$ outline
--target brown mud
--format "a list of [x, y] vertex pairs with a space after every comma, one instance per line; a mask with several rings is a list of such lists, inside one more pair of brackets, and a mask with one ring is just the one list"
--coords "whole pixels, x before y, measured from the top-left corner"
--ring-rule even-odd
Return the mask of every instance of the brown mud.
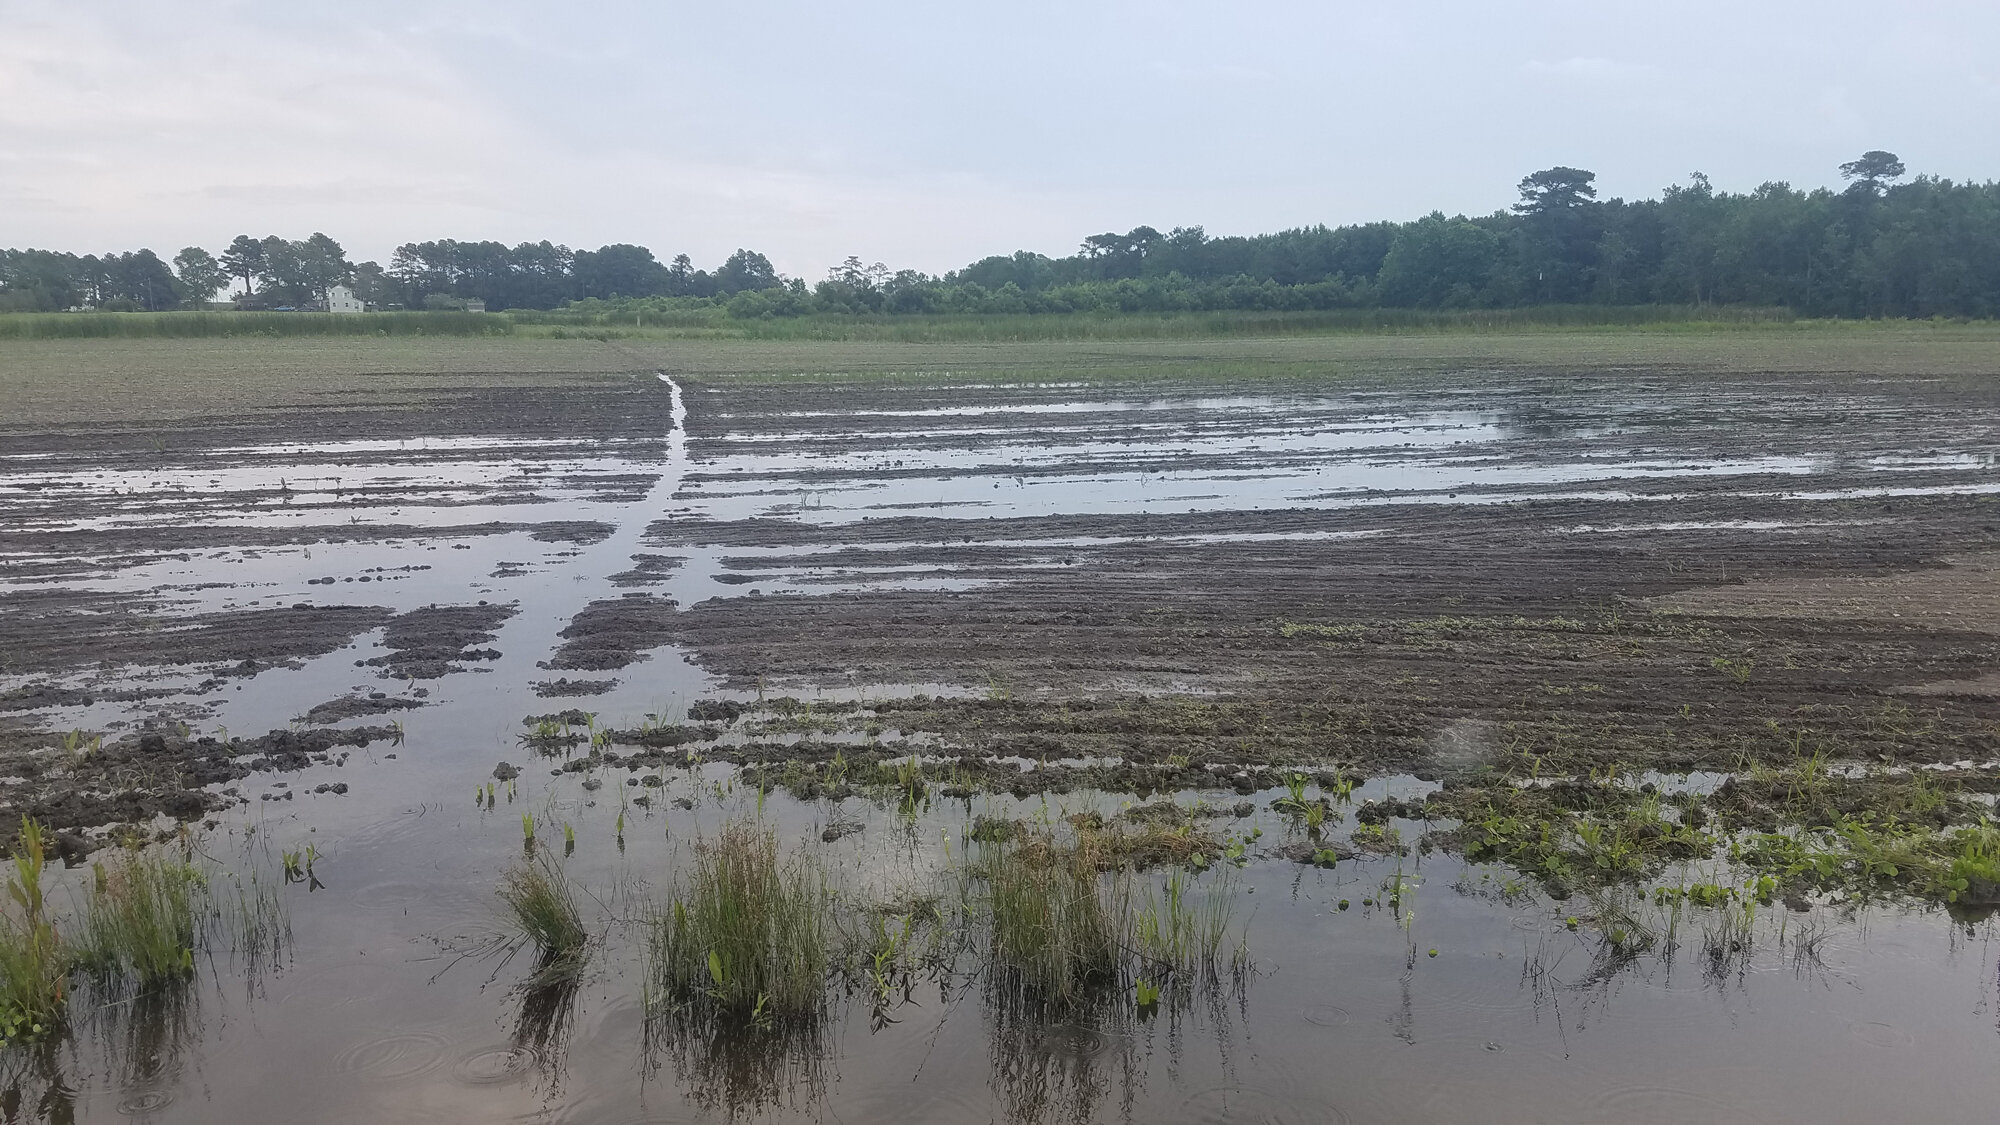
[[[485, 541], [513, 535], [580, 547], [605, 540], [613, 525], [569, 510], [574, 503], [627, 502], [660, 478], [639, 464], [664, 446], [656, 366], [677, 371], [688, 393], [689, 464], [668, 512], [652, 512], [644, 548], [594, 580], [647, 590], [592, 600], [533, 661], [550, 672], [626, 670], [671, 644], [736, 693], [839, 691], [871, 702], [852, 714], [764, 714], [713, 749], [750, 763], [925, 751], [1009, 791], [1068, 783], [1126, 790], [1261, 785], [1296, 767], [1476, 779], [1543, 771], [1726, 769], [1794, 754], [1802, 730], [1839, 759], [1934, 765], [1992, 758], [2000, 698], [1978, 686], [2000, 670], [2000, 606], [1991, 595], [2000, 531], [1992, 478], [1991, 394], [1963, 351], [1919, 378], [1887, 351], [1852, 369], [1482, 358], [1460, 342], [1393, 373], [1329, 373], [1298, 357], [1338, 346], [1265, 342], [1211, 356], [1208, 345], [1018, 350], [1062, 359], [1022, 378], [1008, 349], [958, 349], [948, 367], [828, 369], [804, 349], [797, 368], [703, 369], [672, 348], [592, 354], [540, 372], [411, 374], [374, 386], [357, 370], [323, 394], [294, 387], [254, 412], [149, 418], [109, 404], [54, 423], [4, 430], [7, 451], [49, 457], [0, 546], [11, 579], [0, 600], [11, 640], [1, 671], [34, 676], [0, 699], [17, 712], [134, 690], [105, 667], [201, 666], [210, 686], [337, 649], [382, 628], [381, 674], [416, 681], [490, 663], [515, 602], [480, 597], [491, 580], [534, 581], [539, 563], [492, 558]], [[465, 553], [468, 577], [455, 598], [411, 611], [365, 604], [366, 573], [324, 571], [346, 603], [171, 612], [178, 592], [64, 585], [226, 547], [265, 549], [343, 543]], [[234, 445], [308, 438], [414, 442], [352, 453], [332, 485], [272, 474], [223, 492], [160, 486], [173, 518], [106, 519], [129, 502], [78, 482], [94, 471], [228, 466]], [[506, 472], [466, 468], [452, 437], [499, 439]], [[552, 676], [521, 687], [552, 698], [612, 691], [610, 680]], [[271, 507], [296, 516], [282, 526], [208, 524], [207, 515]], [[456, 523], [448, 513], [475, 503], [505, 507], [514, 518]], [[1053, 485], [1063, 499], [1036, 508], [1033, 489]], [[1289, 473], [1300, 486], [1257, 491]], [[437, 482], [406, 479], [451, 464]]]
[[[379, 742], [400, 742], [398, 731], [390, 727], [310, 728], [271, 731], [263, 736], [226, 738], [194, 734], [185, 728], [149, 727], [110, 741], [83, 743], [73, 749], [47, 747], [38, 740], [0, 731], [0, 766], [13, 782], [0, 790], [0, 820], [15, 824], [27, 816], [58, 832], [151, 824], [158, 818], [187, 821], [251, 800], [234, 783], [255, 775], [298, 771], [314, 765], [345, 765], [347, 751]], [[264, 799], [292, 800], [292, 789], [280, 783], [263, 794]]]

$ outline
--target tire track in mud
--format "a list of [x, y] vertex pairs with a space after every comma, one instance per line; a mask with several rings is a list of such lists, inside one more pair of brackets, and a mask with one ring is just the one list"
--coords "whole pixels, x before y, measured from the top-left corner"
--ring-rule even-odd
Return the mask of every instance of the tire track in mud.
[[[483, 729], [499, 714], [517, 722], [533, 695], [533, 681], [552, 678], [551, 669], [588, 669], [622, 666], [587, 660], [560, 661], [559, 652], [595, 649], [591, 635], [574, 631], [593, 603], [606, 596], [672, 608], [672, 602], [649, 594], [623, 599], [616, 583], [638, 555], [647, 529], [671, 503], [687, 465], [687, 406], [682, 386], [662, 371], [655, 375], [669, 393], [665, 458], [657, 478], [641, 499], [620, 505], [609, 533], [583, 545], [520, 588], [511, 615], [493, 624], [489, 643], [498, 653], [473, 676], [454, 676], [431, 688], [426, 708], [406, 721], [412, 726], [452, 728], [461, 724]], [[273, 716], [299, 705], [299, 687], [290, 677], [271, 676], [227, 704], [217, 718]], [[341, 673], [340, 663], [391, 662], [378, 637], [358, 656], [345, 652], [324, 658]]]

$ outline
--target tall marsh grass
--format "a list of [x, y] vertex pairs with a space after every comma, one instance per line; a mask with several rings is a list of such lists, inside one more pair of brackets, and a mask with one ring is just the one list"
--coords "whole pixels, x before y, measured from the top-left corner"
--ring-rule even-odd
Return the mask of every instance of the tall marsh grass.
[[254, 876], [247, 890], [239, 881], [232, 901], [222, 901], [212, 890], [208, 874], [188, 861], [160, 851], [128, 851], [93, 867], [93, 878], [76, 911], [58, 923], [45, 891], [46, 832], [36, 821], [24, 819], [14, 851], [6, 904], [0, 907], [0, 1045], [65, 1033], [72, 978], [88, 986], [96, 1002], [124, 1004], [156, 1014], [185, 1012], [183, 985], [193, 978], [198, 956], [225, 943], [253, 976], [288, 945], [290, 931], [283, 902]]
[[77, 966], [102, 982], [118, 982], [140, 991], [183, 979], [193, 974], [195, 949], [202, 936], [202, 913], [207, 886], [202, 874], [189, 864], [158, 854], [128, 853], [110, 865], [96, 865], [96, 881], [84, 913], [74, 953]]
[[[1170, 985], [1201, 985], [1219, 980], [1225, 967], [1240, 971], [1246, 955], [1241, 939], [1228, 946], [1234, 925], [1235, 883], [1224, 873], [1197, 885], [1193, 877], [1175, 869], [1140, 896], [1134, 892], [1138, 877], [1129, 866], [1113, 866], [1103, 838], [1084, 831], [1067, 847], [1047, 835], [1034, 835], [989, 849], [980, 866], [989, 891], [984, 907], [989, 934], [988, 949], [997, 983], [1015, 988], [1028, 998], [1061, 1007], [1102, 991], [1134, 989], [1143, 981], [1152, 996]], [[1183, 1000], [1190, 989], [1175, 987]]]
[[538, 862], [526, 859], [504, 876], [498, 893], [518, 934], [538, 948], [539, 960], [534, 982], [544, 984], [565, 977], [573, 977], [581, 966], [588, 937], [573, 891], [561, 868], [546, 858]]
[[992, 854], [988, 868], [991, 950], [994, 967], [1032, 993], [1064, 1005], [1093, 985], [1118, 982], [1127, 938], [1132, 925], [1130, 880], [1121, 872], [1100, 878], [1095, 862], [1082, 850], [1058, 851], [1030, 844], [1003, 847]]
[[823, 1009], [827, 996], [834, 900], [823, 874], [803, 853], [781, 858], [774, 835], [752, 822], [737, 821], [725, 826], [716, 838], [698, 845], [690, 873], [666, 906], [651, 917], [649, 931], [650, 981], [671, 1005], [741, 1014], [759, 1020], [808, 1016]]
[[[1135, 914], [1131, 938], [1132, 950], [1140, 962], [1139, 969], [1155, 980], [1195, 974], [1209, 979], [1219, 974], [1233, 921], [1236, 886], [1226, 874], [1217, 877], [1207, 889], [1197, 891], [1190, 885], [1191, 880], [1178, 869], [1168, 873], [1156, 892], [1150, 885]], [[1239, 965], [1246, 953], [1240, 942], [1230, 953], [1230, 964]]]

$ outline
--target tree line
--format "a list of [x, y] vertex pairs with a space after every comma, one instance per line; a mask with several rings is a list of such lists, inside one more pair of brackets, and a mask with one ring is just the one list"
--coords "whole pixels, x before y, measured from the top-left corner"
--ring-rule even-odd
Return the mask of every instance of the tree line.
[[332, 286], [347, 285], [367, 304], [386, 309], [451, 309], [479, 299], [490, 308], [553, 309], [577, 300], [647, 297], [727, 298], [747, 290], [785, 284], [765, 255], [740, 249], [713, 271], [695, 270], [685, 254], [663, 266], [646, 247], [618, 244], [581, 252], [546, 242], [508, 247], [500, 243], [445, 240], [400, 245], [386, 268], [373, 261], [350, 262], [341, 244], [321, 232], [300, 240], [239, 235], [218, 255], [200, 247], [184, 247], [169, 264], [150, 249], [92, 256], [36, 249], [0, 249], [0, 311], [50, 311], [79, 308], [152, 312], [211, 303], [227, 289], [236, 308], [293, 309], [322, 306]]
[[1485, 216], [1430, 214], [1412, 221], [1298, 228], [1266, 235], [1210, 237], [1200, 226], [1096, 234], [1065, 258], [1025, 251], [989, 257], [938, 277], [849, 258], [816, 283], [780, 276], [763, 254], [740, 249], [714, 270], [696, 270], [685, 253], [662, 264], [647, 247], [620, 243], [586, 251], [548, 243], [430, 241], [399, 246], [388, 264], [348, 263], [338, 244], [321, 233], [300, 241], [239, 236], [219, 255], [187, 247], [168, 265], [150, 251], [80, 257], [41, 250], [0, 251], [0, 308], [158, 308], [208, 299], [228, 285], [245, 307], [297, 307], [323, 298], [328, 285], [345, 284], [379, 308], [452, 308], [477, 299], [490, 309], [547, 309], [603, 302], [664, 308], [722, 307], [739, 317], [851, 314], [1134, 312], [1222, 309], [1501, 308], [1556, 304], [1781, 306], [1804, 316], [2000, 316], [2000, 185], [1909, 175], [1896, 154], [1877, 150], [1840, 166], [1844, 187], [1803, 190], [1770, 181], [1747, 193], [1719, 192], [1701, 172], [1647, 200], [1599, 199], [1593, 171], [1561, 166], [1523, 177], [1514, 206]]

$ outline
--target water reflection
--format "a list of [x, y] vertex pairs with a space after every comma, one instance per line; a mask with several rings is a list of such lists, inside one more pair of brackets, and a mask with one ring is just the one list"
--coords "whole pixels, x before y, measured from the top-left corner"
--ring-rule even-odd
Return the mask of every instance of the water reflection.
[[70, 1001], [76, 1013], [65, 1033], [5, 1051], [0, 1078], [0, 1122], [47, 1122], [57, 1125], [75, 1121], [89, 1090], [100, 1082], [119, 1091], [119, 1112], [142, 1115], [167, 1104], [180, 1084], [190, 1055], [206, 1033], [200, 1005], [201, 983], [193, 978], [122, 994], [88, 985]]
[[1243, 979], [1206, 978], [1193, 987], [1166, 989], [1156, 1003], [1139, 1004], [1131, 989], [1107, 985], [1090, 989], [1067, 1004], [1053, 1004], [995, 975], [981, 989], [992, 1089], [1007, 1122], [1088, 1122], [1114, 1116], [1130, 1122], [1150, 1077], [1153, 1055], [1163, 1049], [1168, 1074], [1180, 1070], [1189, 1040], [1197, 1034], [1211, 1040], [1226, 1072], [1237, 1033], [1236, 1018], [1243, 1014]]
[[736, 1120], [782, 1109], [801, 1110], [824, 1101], [828, 1082], [828, 1064], [835, 1047], [834, 1025], [828, 1010], [766, 1019], [746, 1019], [728, 1013], [676, 1005], [656, 1011], [647, 1018], [645, 1052], [649, 1076], [666, 1067], [678, 1092], [694, 1104]]
[[582, 979], [575, 973], [561, 971], [560, 967], [542, 964], [519, 990], [520, 999], [510, 1040], [517, 1057], [538, 1060], [548, 1095], [552, 1097], [560, 1093], [566, 1075], [569, 1046], [575, 1028], [576, 1008]]

